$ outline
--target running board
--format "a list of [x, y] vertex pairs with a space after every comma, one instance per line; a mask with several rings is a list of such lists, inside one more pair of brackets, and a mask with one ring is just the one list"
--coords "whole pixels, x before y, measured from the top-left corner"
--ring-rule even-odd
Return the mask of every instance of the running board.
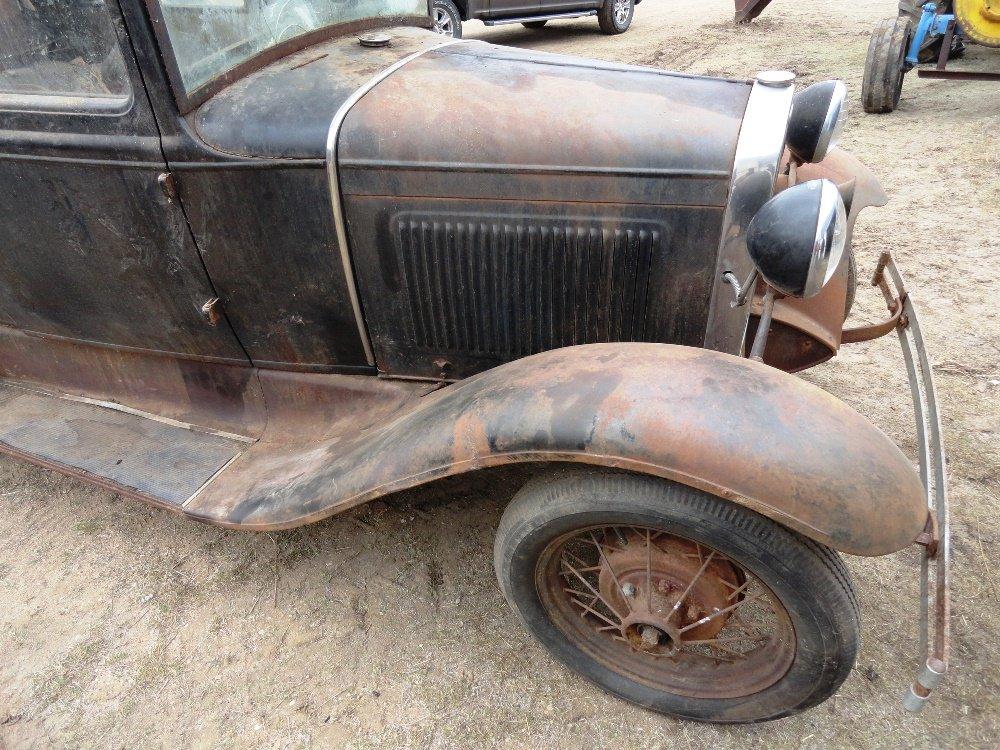
[[491, 26], [521, 23], [527, 23], [552, 20], [577, 18], [597, 15], [597, 10], [591, 9], [592, 10], [579, 11], [542, 15], [537, 15], [522, 17], [483, 20], [484, 25]]
[[192, 499], [251, 445], [252, 440], [240, 436], [204, 430], [116, 405], [76, 397], [55, 395], [0, 379], [0, 451], [67, 474], [84, 478], [102, 486], [158, 504], [178, 509]]

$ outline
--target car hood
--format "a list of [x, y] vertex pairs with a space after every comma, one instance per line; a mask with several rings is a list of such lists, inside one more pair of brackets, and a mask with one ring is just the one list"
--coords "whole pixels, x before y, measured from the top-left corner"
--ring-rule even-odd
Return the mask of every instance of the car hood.
[[[502, 47], [475, 41], [464, 41], [427, 52], [387, 77], [356, 103], [343, 123], [338, 150], [341, 161], [359, 167], [430, 165], [439, 170], [473, 170], [502, 175], [508, 169], [597, 176], [680, 177], [701, 186], [683, 202], [724, 206], [738, 137], [751, 86], [749, 82], [697, 77], [645, 68]], [[314, 46], [260, 70], [221, 92], [192, 115], [196, 130], [208, 144], [221, 151], [246, 157], [324, 159], [329, 127], [335, 112], [356, 89], [393, 63], [414, 52], [440, 44], [441, 37], [422, 29], [392, 28], [393, 44], [383, 49], [364, 48], [353, 38], [342, 38]]]
[[441, 43], [442, 36], [417, 27], [398, 27], [386, 30], [392, 35], [391, 45], [381, 48], [362, 47], [356, 36], [342, 36], [307, 48], [282, 58], [233, 83], [188, 116], [200, 138], [218, 151], [240, 156], [262, 158], [312, 159], [325, 157], [326, 140], [333, 115], [354, 92], [375, 76], [406, 56]]

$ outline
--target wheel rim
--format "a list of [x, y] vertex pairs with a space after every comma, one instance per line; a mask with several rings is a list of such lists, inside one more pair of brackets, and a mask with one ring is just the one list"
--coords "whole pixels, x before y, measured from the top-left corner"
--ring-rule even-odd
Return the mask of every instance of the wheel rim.
[[436, 7], [433, 12], [433, 28], [437, 33], [453, 37], [454, 29], [452, 18], [448, 12], [442, 8]]
[[790, 668], [797, 650], [794, 629], [787, 611], [772, 590], [750, 571], [706, 545], [652, 528], [633, 526], [596, 526], [572, 532], [551, 542], [541, 554], [536, 571], [536, 585], [541, 603], [555, 626], [581, 651], [617, 674], [660, 691], [691, 697], [715, 699], [742, 697], [759, 692], [778, 682]]
[[615, 21], [618, 26], [624, 25], [628, 20], [630, 9], [630, 0], [614, 0], [613, 10]]

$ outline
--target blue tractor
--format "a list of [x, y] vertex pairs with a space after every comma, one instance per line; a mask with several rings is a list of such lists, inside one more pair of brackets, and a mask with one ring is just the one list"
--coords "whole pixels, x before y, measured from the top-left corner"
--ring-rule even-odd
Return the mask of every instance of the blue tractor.
[[869, 44], [862, 88], [862, 104], [867, 113], [891, 113], [899, 103], [904, 75], [919, 64], [938, 62], [934, 69], [917, 71], [920, 77], [1000, 81], [1000, 75], [986, 72], [947, 70], [947, 61], [964, 53], [966, 40], [992, 47], [1000, 47], [1000, 0], [945, 0], [937, 2], [924, 2], [920, 0], [900, 0], [898, 17], [882, 20], [876, 27]]

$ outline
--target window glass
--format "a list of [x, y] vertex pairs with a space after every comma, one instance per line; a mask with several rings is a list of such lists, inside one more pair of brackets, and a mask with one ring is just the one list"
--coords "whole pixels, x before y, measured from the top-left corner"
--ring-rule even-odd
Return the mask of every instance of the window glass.
[[253, 56], [284, 41], [329, 25], [380, 17], [428, 15], [428, 0], [160, 0], [159, 4], [170, 43], [177, 63], [184, 88], [190, 92]]
[[129, 85], [125, 65], [105, 0], [0, 0], [0, 105], [34, 104], [58, 106], [55, 97], [94, 98], [118, 105], [129, 97]]

